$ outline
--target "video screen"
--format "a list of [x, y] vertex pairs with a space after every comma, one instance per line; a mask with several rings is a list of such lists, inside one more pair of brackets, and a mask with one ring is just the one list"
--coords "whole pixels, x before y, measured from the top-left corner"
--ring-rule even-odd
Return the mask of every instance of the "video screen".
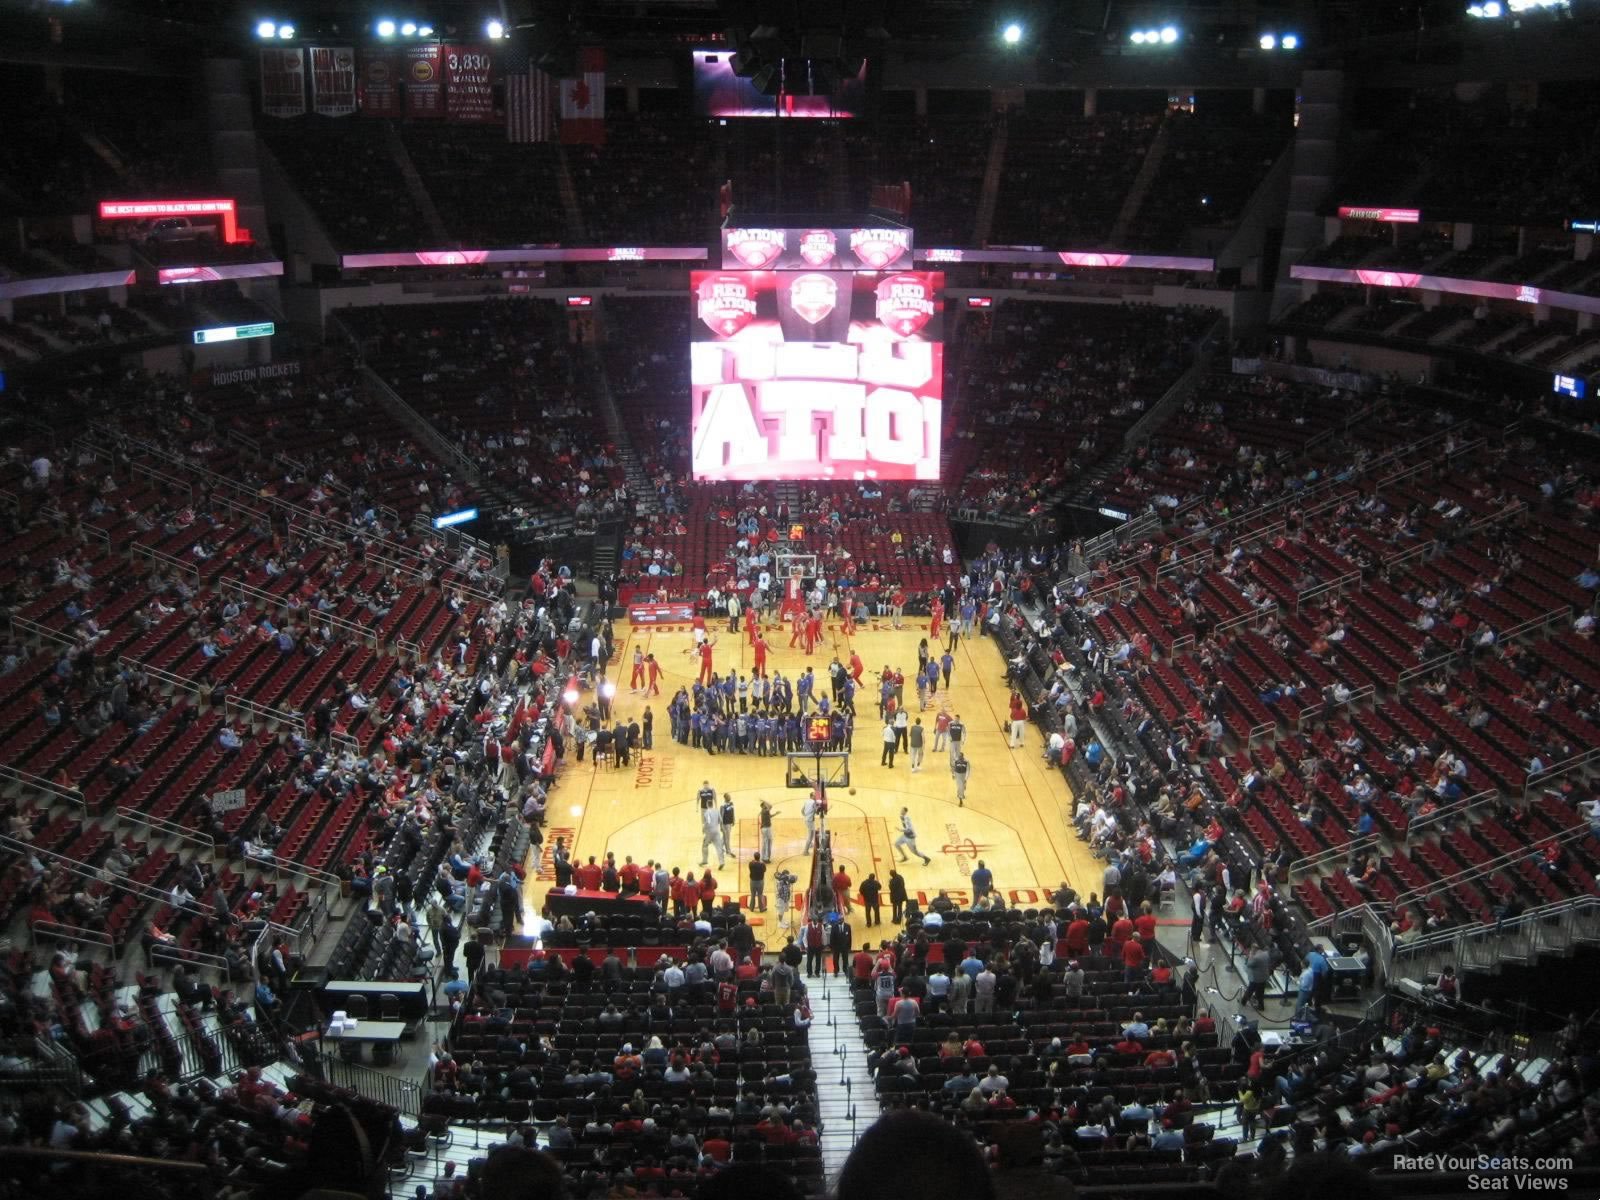
[[731, 64], [732, 52], [725, 50], [693, 51], [693, 92], [696, 115], [726, 119], [731, 117], [854, 118], [864, 110], [866, 90], [866, 65], [856, 76], [843, 78], [832, 95], [797, 94], [807, 92], [810, 82], [803, 73], [803, 59], [799, 63], [797, 76], [786, 80], [786, 90], [778, 97], [763, 94], [751, 79], [736, 75]]
[[692, 470], [698, 480], [939, 480], [945, 302], [943, 272], [759, 271], [694, 271], [690, 273], [694, 315], [691, 352]]
[[902, 227], [881, 225], [852, 228], [825, 228], [795, 229], [730, 226], [722, 229], [722, 266], [734, 270], [795, 270], [834, 269], [884, 271], [902, 264], [910, 268], [913, 256], [912, 230]]

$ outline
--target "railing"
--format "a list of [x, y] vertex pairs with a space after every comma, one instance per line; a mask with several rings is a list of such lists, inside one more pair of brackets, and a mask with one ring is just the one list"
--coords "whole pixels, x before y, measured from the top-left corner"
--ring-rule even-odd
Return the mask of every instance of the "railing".
[[[1472, 883], [1507, 869], [1518, 862], [1531, 860], [1536, 855], [1533, 847], [1522, 847], [1516, 850], [1434, 880], [1422, 886], [1400, 894], [1394, 901], [1396, 907], [1421, 901], [1463, 884]], [[1562, 831], [1542, 841], [1542, 845], [1562, 845], [1580, 840], [1590, 834], [1586, 823]]]
[[[1440, 952], [1453, 962], [1469, 966], [1488, 966], [1500, 959], [1519, 959], [1530, 964], [1543, 949], [1562, 950], [1574, 940], [1600, 939], [1600, 897], [1584, 895], [1537, 907], [1503, 922], [1456, 927], [1424, 935], [1396, 945], [1394, 955], [1396, 961], [1430, 956]], [[1560, 946], [1551, 946], [1545, 927], [1552, 921], [1560, 922]]]
[[[192, 501], [193, 497], [193, 486], [190, 481], [181, 477], [161, 470], [140, 459], [134, 459], [131, 464], [131, 470], [175, 490], [180, 491]], [[103, 448], [94, 445], [93, 449], [98, 453], [104, 453]]]
[[1208, 351], [1204, 348], [1221, 323], [1221, 317], [1196, 341], [1197, 348], [1195, 361], [1169, 388], [1124, 434], [1123, 450], [1131, 450], [1149, 438], [1157, 427], [1164, 423], [1173, 410], [1192, 393], [1201, 377], [1210, 372], [1210, 359]]
[[363, 365], [362, 372], [372, 389], [380, 394], [382, 402], [395, 409], [406, 419], [416, 433], [442, 458], [449, 462], [468, 479], [475, 482], [480, 481], [482, 477], [478, 464], [447, 438], [401, 396], [370, 366]]
[[1417, 666], [1400, 671], [1396, 678], [1396, 691], [1402, 690], [1418, 680], [1433, 674], [1443, 668], [1452, 668], [1460, 664], [1462, 655], [1457, 651], [1451, 651], [1428, 660]]
[[1345, 845], [1331, 848], [1309, 857], [1297, 860], [1291, 863], [1289, 868], [1291, 879], [1317, 873], [1332, 864], [1343, 862], [1364, 851], [1379, 848], [1379, 838], [1375, 835], [1367, 835], [1356, 839]]
[[1546, 785], [1549, 781], [1576, 771], [1585, 770], [1595, 763], [1600, 761], [1600, 747], [1595, 747], [1567, 759], [1562, 760], [1526, 777], [1522, 797], [1524, 805], [1535, 790]]
[[8, 618], [13, 635], [18, 641], [25, 639], [19, 635], [24, 634], [39, 641], [62, 646], [76, 646], [78, 641], [70, 635], [17, 615], [12, 615]]
[[54, 921], [39, 920], [29, 924], [30, 945], [37, 947], [43, 939], [47, 939], [99, 946], [115, 954], [115, 944], [112, 938], [103, 931], [70, 925]]
[[1497, 802], [1501, 797], [1498, 789], [1490, 788], [1437, 808], [1433, 812], [1408, 819], [1405, 840], [1407, 845], [1421, 832], [1435, 825], [1440, 824], [1464, 815], [1486, 805]]
[[35, 1035], [11, 1039], [3, 1044], [7, 1054], [20, 1062], [18, 1066], [0, 1069], [0, 1087], [31, 1091], [42, 1091], [55, 1087], [74, 1097], [81, 1097], [85, 1091], [82, 1065], [76, 1056], [51, 1038]]
[[1306, 604], [1330, 594], [1342, 594], [1345, 589], [1352, 586], [1360, 587], [1362, 578], [1360, 570], [1353, 570], [1330, 581], [1299, 592], [1296, 597], [1295, 612], [1298, 615]]
[[1278, 619], [1280, 610], [1278, 603], [1275, 601], [1269, 605], [1257, 608], [1217, 623], [1214, 627], [1214, 633], [1221, 635], [1248, 626], [1255, 628]]
[[1384, 555], [1381, 561], [1384, 568], [1392, 568], [1408, 562], [1414, 559], [1426, 556], [1435, 552], [1438, 546], [1436, 541], [1430, 539], [1420, 541], [1415, 545]]
[[0, 780], [37, 793], [48, 796], [55, 800], [62, 800], [78, 806], [81, 811], [85, 805], [85, 798], [79, 789], [58, 784], [44, 777], [0, 763]]
[[1297, 717], [1297, 729], [1303, 732], [1310, 721], [1325, 717], [1330, 709], [1345, 708], [1374, 699], [1376, 695], [1376, 685], [1366, 685], [1350, 691], [1344, 698], [1329, 698], [1325, 695], [1321, 702], [1308, 706], [1300, 711]]
[[[303, 717], [291, 711], [269, 707], [230, 693], [224, 697], [224, 714], [237, 714], [248, 718], [251, 724], [259, 723], [269, 725], [286, 726], [294, 730], [302, 730], [305, 724]], [[348, 734], [331, 730], [329, 737], [332, 744], [340, 749], [359, 756], [361, 752], [358, 742]]]
[[338, 1055], [326, 1054], [321, 1057], [321, 1071], [325, 1081], [339, 1087], [349, 1088], [370, 1099], [392, 1106], [405, 1115], [414, 1118], [420, 1117], [421, 1101], [421, 1088], [415, 1080], [400, 1078], [359, 1064], [346, 1061]]
[[[287, 606], [291, 598], [265, 590], [230, 576], [219, 580], [218, 590], [235, 595], [263, 609], [280, 610]], [[378, 647], [380, 641], [372, 628], [328, 613], [314, 612], [307, 615], [308, 622], [314, 626], [320, 624], [350, 639], [374, 648]], [[329, 539], [330, 544], [339, 544]]]
[[149, 835], [175, 838], [190, 843], [196, 850], [209, 856], [215, 854], [215, 840], [211, 835], [198, 831], [190, 826], [141, 812], [127, 806], [120, 806], [115, 810], [119, 819], [130, 824], [143, 827]]
[[191, 563], [138, 542], [131, 542], [128, 547], [130, 553], [166, 567], [187, 574], [197, 586], [201, 583], [200, 571]]

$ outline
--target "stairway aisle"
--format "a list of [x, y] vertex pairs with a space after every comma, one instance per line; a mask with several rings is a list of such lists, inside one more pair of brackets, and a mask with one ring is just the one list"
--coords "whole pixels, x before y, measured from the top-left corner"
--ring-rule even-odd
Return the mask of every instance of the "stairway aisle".
[[806, 980], [813, 1013], [810, 1040], [812, 1063], [816, 1072], [823, 1166], [830, 1191], [860, 1132], [872, 1124], [878, 1114], [874, 1090], [846, 973]]

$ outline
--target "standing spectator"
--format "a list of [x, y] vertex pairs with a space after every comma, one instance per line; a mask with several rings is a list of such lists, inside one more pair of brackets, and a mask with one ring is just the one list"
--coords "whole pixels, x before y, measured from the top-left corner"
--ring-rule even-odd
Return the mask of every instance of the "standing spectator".
[[753, 857], [748, 867], [751, 907], [753, 911], [766, 911], [765, 880], [767, 865], [760, 854]]
[[976, 1014], [992, 1014], [994, 1010], [995, 996], [998, 982], [998, 978], [989, 965], [986, 963], [973, 981]]
[[1265, 1000], [1265, 990], [1272, 971], [1272, 958], [1270, 949], [1265, 945], [1259, 945], [1252, 950], [1247, 959], [1248, 985], [1243, 995], [1243, 1003], [1264, 1010]]
[[883, 728], [882, 735], [883, 748], [880, 757], [880, 765], [894, 768], [895, 758], [898, 742], [898, 738], [893, 721], [886, 721]]
[[760, 858], [769, 863], [773, 856], [773, 828], [772, 821], [774, 813], [769, 802], [762, 800], [759, 807], [758, 821], [760, 844]]
[[1023, 745], [1024, 735], [1028, 714], [1027, 706], [1019, 692], [1013, 691], [1010, 700], [1010, 737], [1009, 746], [1013, 749], [1019, 748]]
[[910, 728], [908, 734], [908, 749], [910, 760], [911, 773], [919, 773], [924, 753], [924, 730], [919, 716]]
[[816, 915], [812, 914], [801, 928], [800, 943], [805, 953], [805, 972], [808, 977], [815, 977], [822, 974], [824, 949], [826, 949], [827, 939], [825, 928]]
[[974, 903], [988, 895], [993, 887], [993, 876], [991, 870], [987, 868], [983, 860], [978, 860], [977, 864], [970, 877], [973, 891], [973, 899]]
[[881, 924], [881, 897], [882, 885], [877, 879], [875, 873], [870, 873], [860, 886], [860, 892], [863, 904], [865, 926], [872, 927]]
[[889, 891], [892, 910], [892, 921], [897, 924], [901, 923], [908, 898], [904, 877], [891, 867], [889, 881]]

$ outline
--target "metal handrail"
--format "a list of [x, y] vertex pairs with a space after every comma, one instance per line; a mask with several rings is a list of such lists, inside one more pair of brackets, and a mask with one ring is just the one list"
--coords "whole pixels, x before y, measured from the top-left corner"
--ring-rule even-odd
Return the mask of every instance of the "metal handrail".
[[191, 576], [197, 585], [201, 582], [200, 570], [191, 563], [136, 541], [130, 543], [128, 547], [129, 553], [139, 556], [172, 569], [184, 572]]
[[210, 835], [196, 830], [186, 825], [144, 813], [126, 806], [118, 806], [116, 812], [119, 819], [148, 829], [150, 833], [175, 838], [192, 843], [209, 854], [215, 853], [215, 839]]
[[1353, 705], [1374, 699], [1376, 695], [1376, 685], [1367, 685], [1353, 690], [1343, 699], [1330, 699], [1325, 696], [1320, 702], [1307, 706], [1300, 711], [1296, 719], [1297, 729], [1303, 731], [1309, 721], [1322, 717], [1332, 708], [1348, 708]]
[[[1460, 885], [1474, 882], [1505, 870], [1518, 862], [1530, 860], [1534, 853], [1534, 847], [1522, 847], [1482, 863], [1476, 864], [1461, 871], [1431, 881], [1423, 886], [1399, 894], [1393, 902], [1397, 906], [1422, 901]], [[1590, 835], [1587, 825], [1579, 825], [1562, 831], [1550, 838], [1542, 839], [1541, 844], [1565, 845]]]
[[1363, 576], [1359, 570], [1352, 570], [1329, 581], [1312, 587], [1296, 594], [1295, 613], [1298, 615], [1306, 604], [1330, 593], [1342, 593], [1344, 589], [1353, 584], [1359, 587]]
[[1462, 958], [1460, 947], [1466, 942], [1526, 934], [1530, 930], [1535, 931], [1533, 941], [1537, 940], [1537, 927], [1555, 917], [1570, 919], [1569, 914], [1600, 909], [1600, 897], [1585, 894], [1529, 909], [1516, 917], [1492, 925], [1480, 924], [1454, 927], [1423, 935], [1409, 941], [1396, 943], [1394, 954], [1396, 958], [1417, 956], [1445, 946], [1454, 947], [1456, 959]]
[[1461, 651], [1451, 651], [1430, 659], [1415, 667], [1407, 668], [1396, 675], [1396, 691], [1402, 691], [1410, 684], [1443, 668], [1461, 665], [1462, 657]]
[[59, 784], [44, 777], [0, 763], [0, 779], [26, 789], [34, 791], [75, 804], [82, 808], [86, 803], [84, 795], [80, 789]]
[[1525, 803], [1534, 790], [1545, 785], [1549, 781], [1577, 770], [1581, 770], [1600, 760], [1600, 747], [1596, 747], [1551, 765], [1536, 773], [1528, 775], [1525, 780], [1522, 797]]
[[1500, 799], [1500, 791], [1496, 788], [1489, 788], [1436, 809], [1431, 813], [1408, 819], [1405, 835], [1407, 843], [1420, 832], [1432, 826], [1466, 814]]
[[116, 947], [113, 939], [103, 931], [65, 924], [60, 922], [39, 920], [29, 923], [30, 944], [37, 945], [40, 938], [53, 938], [97, 945], [113, 951]]
[[72, 647], [78, 645], [77, 640], [70, 635], [21, 616], [12, 614], [8, 618], [14, 637], [19, 630], [37, 640], [61, 646]]
[[[288, 606], [291, 598], [246, 583], [237, 577], [227, 576], [218, 581], [218, 590], [226, 592], [233, 592], [263, 608], [281, 609]], [[316, 612], [307, 614], [307, 619], [313, 623], [320, 623], [348, 638], [376, 647], [379, 639], [373, 629], [328, 613]]]
[[1366, 850], [1379, 848], [1379, 840], [1377, 835], [1368, 835], [1355, 839], [1345, 845], [1330, 848], [1310, 857], [1293, 861], [1289, 867], [1291, 877], [1316, 873], [1331, 863], [1340, 862]]
[[1254, 608], [1250, 611], [1222, 621], [1213, 627], [1213, 632], [1220, 635], [1248, 625], [1254, 625], [1261, 622], [1279, 619], [1280, 605], [1274, 600], [1269, 606]]

